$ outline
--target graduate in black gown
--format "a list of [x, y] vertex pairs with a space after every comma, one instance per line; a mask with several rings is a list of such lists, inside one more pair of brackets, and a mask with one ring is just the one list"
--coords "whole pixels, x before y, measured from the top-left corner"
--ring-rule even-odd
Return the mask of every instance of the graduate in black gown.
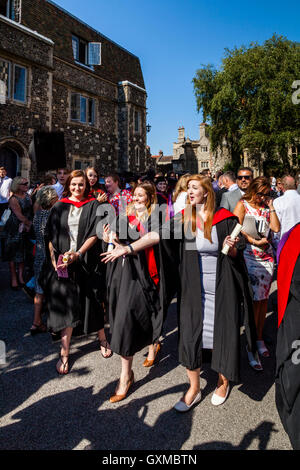
[[[183, 398], [175, 406], [178, 411], [187, 411], [201, 399], [200, 386], [200, 370], [202, 362], [202, 343], [203, 321], [201, 294], [201, 279], [194, 230], [198, 219], [208, 238], [212, 225], [216, 226], [218, 238], [219, 252], [217, 263], [216, 279], [214, 334], [214, 343], [212, 355], [212, 368], [219, 373], [219, 380], [215, 394], [221, 402], [226, 400], [229, 388], [229, 381], [239, 381], [240, 337], [240, 319], [243, 308], [245, 332], [249, 347], [255, 354], [256, 334], [253, 314], [251, 289], [242, 253], [245, 244], [236, 240], [230, 240], [230, 234], [237, 223], [237, 218], [227, 210], [221, 209], [214, 217], [214, 193], [209, 179], [194, 174], [189, 180], [188, 201], [194, 209], [174, 217], [163, 226], [158, 237], [156, 232], [149, 233], [139, 240], [130, 244], [135, 253], [160, 241], [160, 252], [164, 267], [168, 263], [168, 269], [165, 273], [165, 285], [163, 291], [167, 304], [176, 291], [177, 298], [179, 333], [179, 361], [186, 367], [190, 382], [190, 388]], [[105, 259], [112, 260], [131, 252], [118, 245]], [[230, 246], [229, 256], [222, 255], [221, 250], [225, 243]], [[194, 219], [191, 228], [190, 214]]]
[[[107, 263], [107, 295], [109, 310], [109, 319], [112, 336], [111, 341], [111, 347], [113, 351], [121, 356], [122, 367], [120, 379], [114, 395], [110, 399], [111, 403], [124, 399], [134, 379], [132, 368], [133, 355], [146, 346], [151, 345], [147, 359], [144, 364], [147, 367], [152, 364], [159, 349], [159, 339], [162, 330], [164, 314], [163, 291], [164, 281], [160, 263], [159, 248], [155, 246], [144, 249], [140, 237], [147, 238], [147, 233], [155, 230], [154, 225], [158, 226], [158, 220], [153, 212], [157, 209], [155, 187], [151, 182], [144, 182], [137, 185], [134, 192], [133, 201], [128, 207], [125, 214], [120, 213], [116, 220], [115, 228], [110, 227], [117, 237], [119, 242], [112, 252], [103, 254], [103, 261]], [[142, 248], [138, 253], [134, 253], [132, 243], [137, 244]], [[104, 241], [108, 241], [106, 227], [104, 233]], [[158, 242], [159, 239], [158, 233], [154, 233]]]
[[[204, 283], [199, 267], [199, 258], [196, 241], [196, 226], [204, 233], [204, 238], [211, 241], [213, 229], [216, 228], [218, 250], [215, 279], [215, 288], [213, 334], [213, 345], [211, 366], [219, 375], [217, 387], [212, 397], [212, 404], [217, 405], [223, 404], [229, 393], [229, 381], [239, 382], [239, 371], [240, 349], [240, 323], [242, 308], [244, 309], [244, 322], [247, 341], [250, 349], [255, 353], [255, 341], [256, 337], [252, 303], [252, 293], [242, 252], [245, 245], [242, 238], [231, 240], [230, 235], [238, 221], [234, 215], [225, 209], [221, 209], [214, 214], [214, 192], [209, 178], [198, 175], [192, 175], [188, 181], [188, 189], [187, 206], [185, 210], [171, 221], [171, 225], [163, 230], [161, 244], [172, 246], [171, 250], [179, 264], [177, 271], [173, 271], [178, 275], [178, 281], [172, 281], [173, 286], [178, 284], [177, 299], [179, 335], [179, 362], [186, 367], [190, 383], [190, 388], [184, 396], [175, 406], [176, 411], [187, 411], [201, 399], [200, 382], [200, 371], [202, 360], [204, 325], [202, 297], [201, 293]], [[221, 250], [226, 243], [230, 248], [228, 255], [222, 254]], [[179, 240], [175, 240], [174, 233], [179, 238], [180, 229], [183, 233]]]
[[276, 390], [276, 406], [285, 430], [289, 436], [293, 449], [300, 450], [300, 335], [300, 224], [299, 223], [283, 236], [278, 246], [277, 252], [278, 268], [277, 280], [278, 290], [278, 328], [276, 358], [276, 378], [275, 382]]
[[99, 261], [99, 251], [101, 243], [96, 234], [97, 222], [97, 211], [99, 204], [93, 197], [89, 197], [90, 187], [85, 173], [80, 170], [75, 170], [70, 175], [66, 184], [63, 199], [55, 204], [51, 210], [45, 231], [46, 235], [47, 261], [42, 272], [41, 281], [44, 289], [48, 310], [47, 326], [49, 330], [55, 333], [61, 332], [61, 347], [60, 358], [56, 367], [59, 374], [68, 374], [68, 361], [70, 341], [74, 329], [74, 334], [87, 334], [97, 331], [103, 351], [102, 355], [110, 357], [111, 353], [105, 337], [101, 290], [105, 291], [105, 278], [101, 271], [102, 267]]

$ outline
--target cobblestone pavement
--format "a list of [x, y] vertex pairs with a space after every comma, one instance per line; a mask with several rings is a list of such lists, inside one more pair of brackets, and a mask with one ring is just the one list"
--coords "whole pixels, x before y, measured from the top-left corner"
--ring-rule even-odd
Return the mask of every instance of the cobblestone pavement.
[[228, 399], [222, 407], [213, 407], [209, 401], [216, 385], [217, 374], [205, 363], [201, 375], [203, 398], [199, 405], [187, 414], [178, 414], [171, 408], [188, 387], [185, 369], [178, 364], [177, 351], [176, 304], [171, 305], [166, 323], [162, 349], [158, 363], [151, 369], [145, 369], [142, 365], [147, 349], [136, 355], [133, 366], [136, 380], [128, 397], [120, 404], [112, 404], [107, 400], [115, 388], [120, 368], [120, 361], [117, 355], [105, 360], [101, 356], [95, 335], [73, 339], [70, 360], [71, 370], [67, 376], [58, 376], [55, 367], [58, 356], [58, 343], [53, 343], [49, 334], [42, 334], [32, 337], [29, 332], [32, 320], [33, 304], [22, 291], [14, 292], [9, 289], [9, 278], [6, 265], [0, 262], [0, 339], [6, 343], [7, 353], [7, 364], [0, 367], [0, 396], [1, 402], [0, 449], [46, 449], [69, 450], [73, 449], [112, 450], [121, 449], [170, 450], [231, 449], [292, 449], [284, 431], [275, 407], [274, 378], [274, 362], [276, 327], [276, 314], [272, 312], [276, 300], [275, 284], [270, 299], [270, 306], [265, 331], [271, 341], [270, 348], [273, 357], [263, 360], [264, 372], [256, 372], [249, 367], [246, 358], [244, 336], [241, 342], [241, 383], [233, 385]]

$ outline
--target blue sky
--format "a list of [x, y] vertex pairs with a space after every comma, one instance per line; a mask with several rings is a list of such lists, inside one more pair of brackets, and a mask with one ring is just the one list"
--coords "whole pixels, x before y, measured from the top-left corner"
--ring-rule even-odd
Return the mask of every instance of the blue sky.
[[294, 41], [300, 41], [300, 8], [296, 1], [260, 0], [229, 1], [172, 0], [55, 0], [57, 4], [139, 57], [142, 67], [147, 92], [148, 122], [152, 127], [147, 137], [153, 155], [162, 149], [165, 155], [171, 155], [173, 142], [177, 140], [178, 126], [185, 126], [185, 135], [197, 140], [199, 133], [199, 125], [202, 121], [201, 113], [197, 113], [192, 81], [197, 69], [209, 63], [219, 66], [224, 55], [224, 49], [247, 44], [253, 41], [262, 43], [276, 33]]

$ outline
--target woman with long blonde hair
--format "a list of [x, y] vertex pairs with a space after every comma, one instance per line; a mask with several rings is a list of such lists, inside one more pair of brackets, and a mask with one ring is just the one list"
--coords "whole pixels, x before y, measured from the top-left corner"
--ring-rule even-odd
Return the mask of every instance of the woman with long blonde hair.
[[[164, 313], [161, 297], [163, 290], [158, 247], [146, 247], [136, 254], [131, 244], [137, 243], [157, 226], [157, 220], [154, 214], [158, 208], [157, 203], [155, 186], [150, 182], [145, 181], [137, 185], [133, 194], [133, 202], [127, 206], [126, 214], [120, 214], [113, 225], [104, 227], [103, 241], [108, 242], [112, 233], [116, 238], [115, 243], [117, 247], [113, 251], [105, 253], [104, 262], [111, 261], [107, 267], [107, 295], [109, 310], [109, 320], [111, 331], [111, 347], [113, 351], [121, 356], [121, 375], [114, 394], [110, 398], [110, 402], [119, 402], [125, 398], [134, 380], [132, 366], [134, 354], [150, 344], [148, 356], [144, 363], [145, 368], [154, 364], [155, 357], [160, 347], [159, 339], [162, 331]], [[113, 255], [120, 249], [123, 255], [130, 254], [121, 258]]]
[[[212, 367], [219, 375], [217, 386], [211, 398], [212, 404], [217, 406], [225, 402], [229, 392], [229, 381], [239, 382], [240, 335], [240, 321], [242, 307], [244, 311], [245, 332], [249, 346], [255, 348], [255, 327], [253, 318], [252, 303], [247, 274], [242, 252], [244, 245], [240, 239], [229, 237], [238, 221], [234, 215], [225, 209], [221, 209], [214, 214], [214, 193], [210, 180], [200, 175], [191, 175], [187, 183], [187, 208], [165, 224], [160, 231], [159, 238], [157, 233], [150, 233], [130, 245], [135, 253], [160, 241], [162, 253], [171, 252], [169, 269], [165, 276], [167, 282], [164, 292], [170, 299], [177, 290], [177, 299], [179, 338], [179, 362], [186, 367], [190, 387], [174, 408], [180, 412], [188, 411], [201, 400], [200, 379], [200, 370], [202, 363], [202, 349], [212, 349]], [[112, 252], [104, 254], [106, 261], [112, 261], [130, 252], [119, 245]], [[229, 245], [228, 255], [222, 254], [222, 247]]]

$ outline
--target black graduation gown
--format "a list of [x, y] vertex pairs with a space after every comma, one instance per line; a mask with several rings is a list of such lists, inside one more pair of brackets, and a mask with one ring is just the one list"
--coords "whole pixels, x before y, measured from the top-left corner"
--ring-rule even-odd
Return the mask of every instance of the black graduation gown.
[[[107, 264], [107, 294], [110, 328], [112, 334], [110, 344], [112, 350], [116, 353], [123, 356], [131, 356], [145, 347], [157, 341], [161, 335], [165, 310], [164, 295], [164, 274], [161, 269], [160, 257], [158, 245], [153, 247], [159, 278], [159, 287], [156, 286], [149, 273], [145, 251], [119, 258], [113, 262]], [[116, 231], [122, 243], [132, 243], [140, 236], [136, 228], [131, 226], [126, 215], [118, 215], [116, 222]], [[150, 231], [150, 221], [147, 229]]]
[[[99, 239], [94, 246], [80, 259], [68, 267], [69, 278], [65, 279], [58, 277], [51, 263], [49, 250], [46, 249], [46, 259], [40, 278], [46, 299], [48, 311], [47, 325], [50, 331], [57, 332], [67, 327], [77, 327], [72, 334], [88, 334], [104, 327], [102, 302], [105, 298], [102, 294], [105, 290], [105, 268], [99, 257], [102, 245]], [[67, 221], [71, 204], [58, 201], [51, 210], [46, 227], [46, 248], [48, 248], [49, 240], [53, 245], [56, 261], [59, 255], [69, 250], [70, 246], [70, 239]], [[95, 199], [83, 205], [79, 223], [77, 246], [77, 251], [88, 238], [95, 236], [98, 220], [96, 214], [99, 204]]]
[[[284, 287], [288, 289], [288, 298], [283, 318], [280, 322], [277, 338], [276, 359], [276, 377], [275, 381], [276, 393], [276, 406], [284, 428], [288, 435], [294, 449], [300, 450], [300, 352], [299, 348], [300, 344], [300, 270], [299, 237], [298, 239], [298, 247], [292, 247], [291, 250], [298, 250], [296, 262], [291, 259], [292, 257], [289, 249], [281, 254], [285, 259], [280, 258], [278, 270], [282, 269], [281, 262], [286, 262], [290, 265], [287, 270], [284, 265], [282, 276], [288, 276], [288, 269], [293, 269], [291, 281], [287, 280], [289, 285]], [[278, 295], [284, 295], [278, 280]], [[300, 236], [300, 224], [297, 229]], [[281, 299], [278, 299], [280, 304]]]
[[[244, 324], [247, 341], [254, 354], [256, 350], [256, 331], [254, 322], [252, 292], [242, 252], [245, 245], [242, 240], [238, 247], [238, 253], [236, 258], [223, 255], [221, 251], [225, 237], [230, 234], [237, 223], [237, 218], [231, 214], [231, 216], [217, 223], [216, 226], [219, 244], [219, 253], [217, 263], [215, 305], [214, 336], [214, 345], [211, 365], [214, 370], [222, 374], [231, 381], [239, 382], [240, 338], [240, 326], [243, 311]], [[201, 293], [201, 283], [196, 240], [189, 231], [179, 240], [174, 239], [174, 225], [181, 217], [180, 213], [168, 224], [162, 229], [161, 240], [166, 255], [173, 253], [173, 268], [168, 278], [168, 284], [165, 290], [169, 293], [170, 299], [172, 287], [174, 294], [177, 285], [177, 301], [179, 336], [179, 362], [191, 371], [201, 367], [202, 361], [202, 335], [203, 327]], [[166, 240], [169, 234], [170, 239]]]

